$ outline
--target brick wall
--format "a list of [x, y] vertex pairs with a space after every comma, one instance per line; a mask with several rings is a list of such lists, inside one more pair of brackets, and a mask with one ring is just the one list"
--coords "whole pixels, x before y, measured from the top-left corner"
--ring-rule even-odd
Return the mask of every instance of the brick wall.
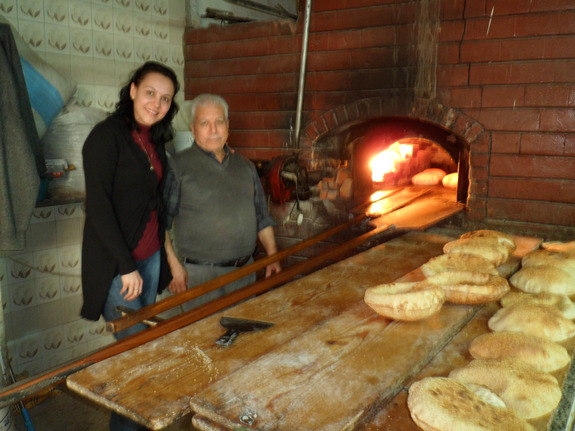
[[[572, 0], [539, 1], [445, 0], [441, 2], [436, 99], [423, 101], [413, 95], [417, 69], [415, 30], [418, 2], [397, 0], [314, 0], [310, 28], [300, 151], [304, 152], [328, 130], [347, 121], [382, 115], [399, 115], [431, 121], [453, 131], [470, 144], [471, 184], [467, 220], [517, 229], [527, 229], [575, 235], [575, 212], [575, 5]], [[200, 92], [221, 93], [230, 102], [231, 142], [249, 157], [263, 159], [293, 152], [292, 132], [295, 122], [303, 24], [303, 16], [298, 22], [278, 21], [239, 24], [203, 29], [187, 29], [185, 36], [185, 92], [188, 99]]]

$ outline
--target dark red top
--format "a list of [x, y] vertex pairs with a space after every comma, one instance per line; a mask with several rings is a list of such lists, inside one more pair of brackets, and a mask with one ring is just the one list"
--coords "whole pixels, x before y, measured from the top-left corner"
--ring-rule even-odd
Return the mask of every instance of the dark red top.
[[[150, 212], [150, 219], [147, 224], [141, 239], [136, 247], [132, 252], [132, 255], [135, 260], [142, 260], [151, 256], [161, 248], [160, 238], [158, 234], [159, 225], [157, 209]], [[149, 162], [157, 176], [159, 183], [163, 175], [162, 166], [157, 156], [155, 147], [151, 141], [150, 134], [150, 127], [140, 126], [140, 131], [134, 130], [131, 133], [134, 140], [146, 154]]]

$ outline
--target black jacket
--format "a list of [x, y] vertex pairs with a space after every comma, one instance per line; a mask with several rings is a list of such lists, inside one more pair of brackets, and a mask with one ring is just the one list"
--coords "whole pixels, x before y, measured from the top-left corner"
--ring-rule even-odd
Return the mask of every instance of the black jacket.
[[[83, 304], [81, 312], [82, 317], [92, 320], [98, 320], [103, 310], [112, 279], [118, 274], [126, 274], [138, 269], [131, 253], [141, 238], [150, 216], [150, 211], [157, 208], [160, 222], [159, 231], [163, 245], [165, 230], [165, 220], [162, 196], [163, 181], [158, 184], [156, 173], [149, 170], [149, 162], [146, 155], [132, 139], [129, 128], [125, 121], [117, 116], [111, 116], [95, 126], [85, 141], [82, 152], [86, 183], [86, 216], [82, 248], [82, 274]], [[162, 268], [160, 278], [159, 293], [167, 285], [171, 277], [166, 260], [165, 251], [162, 246]], [[158, 145], [156, 149], [165, 173], [166, 170], [166, 158], [164, 145]]]

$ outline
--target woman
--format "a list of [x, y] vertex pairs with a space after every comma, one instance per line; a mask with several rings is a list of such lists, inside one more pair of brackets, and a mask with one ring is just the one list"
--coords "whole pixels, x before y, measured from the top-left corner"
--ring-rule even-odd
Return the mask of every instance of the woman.
[[[183, 266], [178, 262], [165, 229], [165, 219], [162, 195], [166, 167], [165, 143], [174, 137], [171, 122], [178, 110], [174, 97], [179, 89], [178, 79], [172, 70], [156, 62], [147, 62], [134, 72], [129, 82], [121, 89], [115, 111], [108, 118], [96, 125], [87, 138], [83, 147], [83, 158], [86, 186], [86, 216], [82, 249], [82, 267], [83, 303], [81, 315], [89, 320], [98, 320], [102, 314], [107, 322], [122, 316], [116, 308], [121, 305], [136, 309], [155, 303], [156, 296], [170, 281], [171, 273], [182, 278]], [[119, 415], [112, 412], [109, 428], [114, 431], [146, 429]], [[116, 333], [115, 337], [119, 339], [146, 328], [142, 323]]]
[[[164, 242], [170, 243], [165, 230], [162, 193], [166, 167], [165, 143], [174, 137], [171, 121], [179, 110], [174, 98], [179, 89], [177, 77], [170, 68], [155, 62], [147, 62], [135, 71], [127, 84], [121, 89], [115, 111], [108, 118], [96, 125], [87, 138], [83, 148], [83, 158], [86, 186], [86, 217], [82, 250], [83, 318], [98, 320], [102, 314], [108, 322], [122, 316], [116, 308], [121, 305], [136, 309], [152, 304], [171, 278], [170, 267], [175, 272], [181, 270], [171, 246], [165, 247]], [[145, 328], [144, 324], [138, 324], [114, 334], [119, 339]]]

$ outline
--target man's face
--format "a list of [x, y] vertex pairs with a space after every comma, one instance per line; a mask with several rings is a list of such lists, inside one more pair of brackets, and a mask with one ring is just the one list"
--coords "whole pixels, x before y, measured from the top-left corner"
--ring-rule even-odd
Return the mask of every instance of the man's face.
[[221, 152], [228, 138], [229, 125], [223, 108], [217, 104], [208, 103], [197, 107], [195, 112], [195, 116], [191, 124], [191, 130], [194, 136], [195, 141], [203, 150], [214, 153]]

